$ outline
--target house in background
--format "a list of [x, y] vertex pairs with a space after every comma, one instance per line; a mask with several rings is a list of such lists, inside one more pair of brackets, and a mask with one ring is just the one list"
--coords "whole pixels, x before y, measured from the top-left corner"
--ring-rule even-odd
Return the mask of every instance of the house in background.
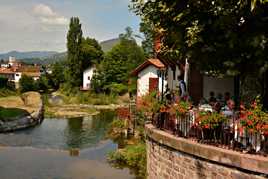
[[10, 57], [8, 61], [8, 63], [3, 63], [9, 65], [1, 65], [0, 72], [0, 76], [7, 78], [9, 82], [13, 83], [15, 87], [15, 88], [19, 88], [19, 80], [21, 79], [22, 75], [25, 75], [31, 77], [35, 80], [38, 80], [40, 77], [41, 76], [40, 67], [36, 65], [34, 66], [30, 65], [26, 65], [18, 61], [13, 57]]
[[83, 84], [82, 88], [79, 88], [84, 91], [90, 90], [92, 81], [92, 78], [96, 69], [96, 66], [94, 65], [90, 67], [85, 70], [84, 69], [83, 76]]
[[177, 79], [181, 72], [180, 67], [179, 69], [179, 64], [174, 63], [157, 59], [149, 59], [135, 69], [131, 74], [137, 77], [137, 104], [138, 104], [142, 96], [144, 96], [148, 94], [153, 91], [157, 91], [160, 95], [165, 93], [167, 89], [172, 90], [178, 90], [179, 83]]
[[178, 76], [183, 75], [187, 82], [186, 82], [189, 95], [195, 104], [198, 104], [202, 98], [209, 99], [211, 90], [215, 93], [215, 97], [219, 94], [223, 95], [227, 92], [229, 92], [231, 96], [235, 96], [235, 85], [233, 77], [225, 77], [221, 78], [209, 76], [204, 73], [202, 73], [193, 66], [189, 71], [186, 71], [186, 65], [181, 63], [176, 63], [171, 61], [165, 60], [153, 59], [149, 59], [135, 69], [131, 74], [137, 76], [137, 104], [142, 96], [146, 95], [153, 91], [158, 91], [160, 95], [165, 92], [167, 88], [171, 91], [179, 91], [179, 85]]

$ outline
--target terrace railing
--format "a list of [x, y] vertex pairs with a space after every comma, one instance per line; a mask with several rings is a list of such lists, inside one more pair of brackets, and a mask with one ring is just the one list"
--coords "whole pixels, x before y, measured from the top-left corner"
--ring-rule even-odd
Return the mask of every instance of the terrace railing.
[[240, 124], [239, 118], [235, 115], [231, 117], [224, 123], [217, 124], [217, 127], [211, 128], [202, 128], [197, 124], [196, 117], [196, 110], [190, 110], [186, 115], [177, 117], [169, 112], [161, 112], [155, 115], [152, 120], [152, 124], [158, 128], [165, 131], [177, 136], [187, 138], [198, 142], [216, 146], [248, 153], [255, 153], [267, 156], [268, 152], [268, 137], [263, 135], [259, 132], [250, 132], [245, 129], [239, 128]]

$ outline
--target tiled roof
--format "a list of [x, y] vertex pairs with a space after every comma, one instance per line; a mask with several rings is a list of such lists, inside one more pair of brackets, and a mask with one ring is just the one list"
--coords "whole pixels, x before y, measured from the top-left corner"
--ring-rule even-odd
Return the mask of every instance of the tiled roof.
[[0, 74], [12, 74], [16, 73], [13, 69], [9, 68], [0, 68]]
[[135, 69], [132, 73], [132, 75], [137, 75], [139, 72], [145, 68], [150, 65], [154, 65], [156, 67], [160, 69], [162, 69], [166, 67], [159, 59], [149, 59], [147, 60], [142, 64]]
[[165, 68], [165, 65], [158, 59], [149, 59], [148, 61], [155, 66], [159, 68]]

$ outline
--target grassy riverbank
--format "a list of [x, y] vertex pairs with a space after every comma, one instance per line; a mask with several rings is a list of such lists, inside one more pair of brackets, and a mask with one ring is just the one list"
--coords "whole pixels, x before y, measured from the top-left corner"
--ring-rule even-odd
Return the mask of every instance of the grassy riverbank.
[[116, 167], [121, 168], [127, 167], [133, 171], [137, 177], [138, 178], [142, 179], [146, 178], [146, 147], [143, 127], [139, 125], [135, 131], [136, 135], [132, 136], [125, 136], [126, 129], [127, 129], [125, 120], [115, 119], [111, 124], [109, 128], [108, 133], [107, 135], [115, 141], [117, 141], [121, 146], [121, 148], [113, 152], [109, 153], [108, 157], [108, 161]]
[[94, 93], [77, 91], [76, 93], [66, 93], [58, 91], [51, 94], [47, 94], [43, 95], [45, 103], [45, 117], [61, 117], [68, 118], [85, 116], [97, 114], [100, 110], [114, 110], [128, 102], [128, 97], [122, 96], [124, 97], [119, 97], [114, 95], [96, 94]]
[[6, 122], [10, 121], [15, 120], [19, 117], [21, 117], [26, 115], [29, 113], [26, 110], [17, 108], [6, 108], [0, 107], [0, 120], [4, 121], [2, 122]]
[[17, 93], [12, 96], [2, 97], [0, 97], [0, 120], [4, 122], [15, 120], [16, 120], [21, 117], [28, 115], [34, 112], [38, 109], [40, 101], [40, 94], [36, 92], [29, 92], [18, 95]]

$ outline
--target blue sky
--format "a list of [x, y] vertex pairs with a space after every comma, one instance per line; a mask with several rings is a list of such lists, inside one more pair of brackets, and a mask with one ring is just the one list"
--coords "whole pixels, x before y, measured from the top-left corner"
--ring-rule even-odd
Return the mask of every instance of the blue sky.
[[124, 32], [125, 27], [129, 26], [133, 28], [136, 33], [138, 33], [139, 25], [139, 18], [129, 11], [128, 8], [129, 0], [0, 0], [0, 53], [1, 53], [13, 50], [24, 51], [47, 50], [53, 50], [61, 52], [66, 50], [66, 35], [68, 28], [69, 19], [73, 16], [78, 16], [82, 23], [84, 36], [95, 38], [100, 41], [118, 37], [118, 34]]

